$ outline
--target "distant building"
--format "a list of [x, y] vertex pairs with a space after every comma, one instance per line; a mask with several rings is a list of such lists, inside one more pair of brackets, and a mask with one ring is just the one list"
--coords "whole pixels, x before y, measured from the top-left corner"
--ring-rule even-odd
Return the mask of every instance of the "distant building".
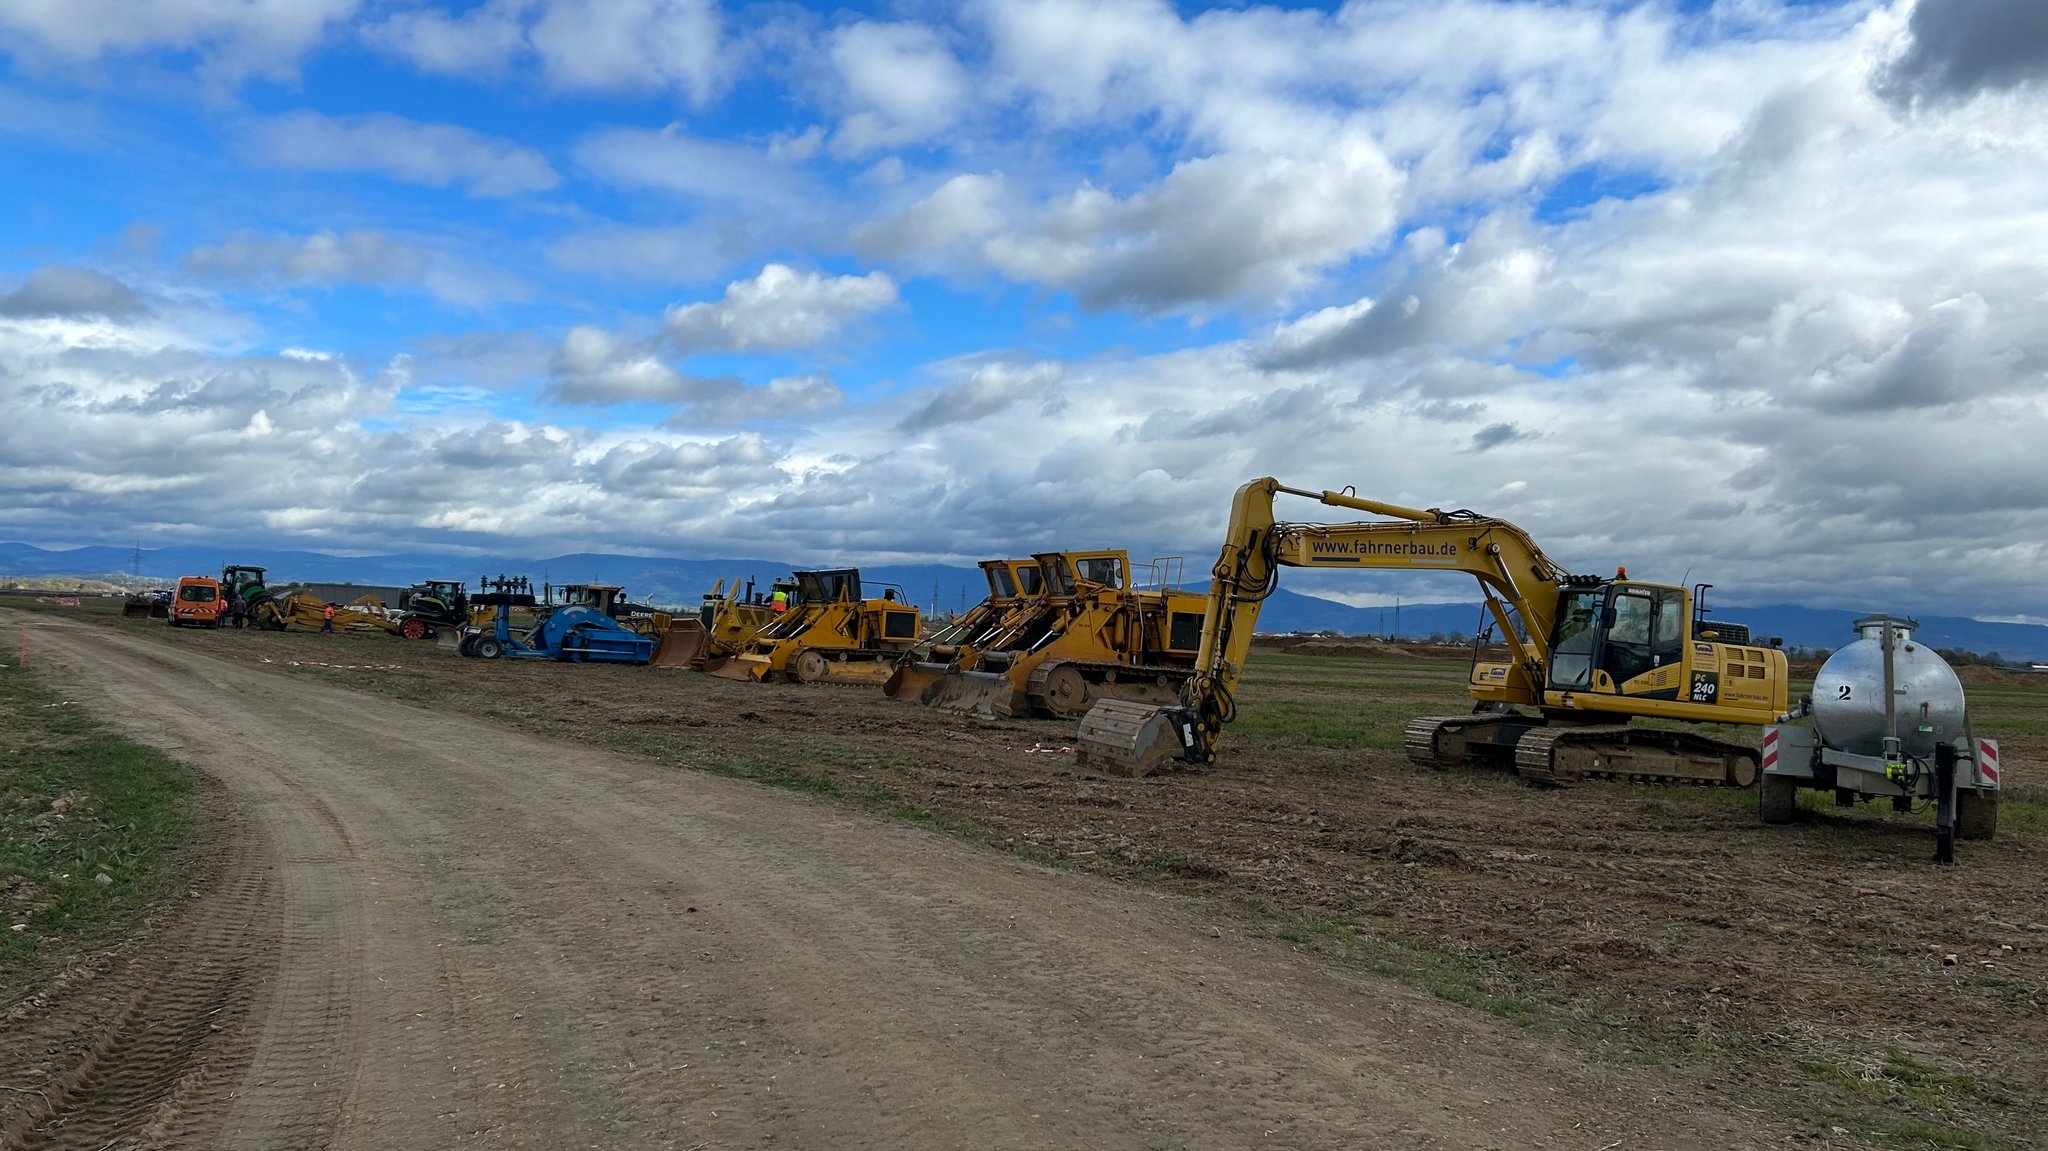
[[403, 588], [383, 585], [361, 585], [349, 583], [316, 583], [303, 584], [307, 592], [327, 602], [342, 604], [352, 603], [365, 595], [375, 596], [386, 608], [397, 609]]

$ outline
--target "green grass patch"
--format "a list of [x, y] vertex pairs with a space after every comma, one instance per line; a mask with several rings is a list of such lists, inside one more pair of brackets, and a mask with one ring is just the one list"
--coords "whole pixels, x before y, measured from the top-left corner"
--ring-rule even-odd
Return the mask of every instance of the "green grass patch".
[[1536, 1024], [1546, 1013], [1546, 1002], [1531, 989], [1528, 977], [1503, 960], [1460, 948], [1427, 945], [1374, 934], [1338, 921], [1305, 917], [1283, 917], [1273, 932], [1277, 939], [1337, 956], [1375, 974], [1425, 991], [1437, 998], [1524, 1025]]
[[1852, 1101], [1851, 1110], [1830, 1112], [1828, 1123], [1846, 1128], [1877, 1146], [1959, 1148], [1971, 1151], [1994, 1151], [2009, 1145], [2003, 1139], [1953, 1126], [1947, 1113], [1953, 1108], [1974, 1103], [2008, 1108], [2016, 1102], [2012, 1096], [1971, 1076], [1945, 1071], [1892, 1048], [1871, 1058], [1810, 1057], [1796, 1063], [1800, 1072], [1834, 1089], [1844, 1101]]
[[69, 944], [90, 943], [120, 931], [140, 909], [165, 892], [176, 877], [168, 858], [193, 835], [193, 819], [186, 799], [197, 782], [190, 769], [153, 750], [113, 734], [20, 668], [5, 668], [0, 677], [0, 988], [24, 987], [39, 978], [46, 960]]

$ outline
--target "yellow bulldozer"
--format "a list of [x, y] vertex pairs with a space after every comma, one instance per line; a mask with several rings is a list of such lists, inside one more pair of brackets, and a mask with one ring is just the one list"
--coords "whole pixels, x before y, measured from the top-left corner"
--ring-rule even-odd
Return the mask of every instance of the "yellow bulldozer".
[[880, 685], [890, 676], [896, 662], [922, 639], [920, 612], [889, 589], [881, 598], [865, 599], [857, 568], [793, 572], [798, 602], [766, 626], [747, 647], [710, 673], [733, 680]]
[[[1752, 646], [1746, 626], [1706, 618], [1697, 589], [1570, 573], [1548, 558], [1521, 528], [1474, 512], [1413, 509], [1340, 492], [1293, 489], [1265, 477], [1239, 488], [1204, 610], [1196, 668], [1172, 706], [1152, 707], [1109, 699], [1090, 710], [1079, 731], [1080, 763], [1117, 774], [1141, 775], [1166, 762], [1213, 763], [1223, 730], [1236, 714], [1234, 698], [1262, 603], [1276, 588], [1280, 567], [1462, 572], [1475, 577], [1508, 654], [1506, 663], [1475, 656], [1468, 679], [1472, 713], [1420, 717], [1407, 724], [1403, 741], [1409, 758], [1425, 764], [1501, 763], [1530, 780], [1553, 783], [1600, 777], [1747, 786], [1757, 778], [1761, 752], [1752, 744], [1669, 727], [1630, 726], [1635, 718], [1755, 727], [1773, 722], [1788, 709], [1787, 657], [1774, 646]], [[1288, 523], [1275, 519], [1274, 498], [1283, 493], [1381, 517], [1356, 523]]]
[[1044, 593], [1044, 579], [1036, 559], [983, 560], [979, 565], [989, 586], [988, 596], [898, 661], [883, 690], [886, 697], [924, 703], [929, 692], [951, 671], [971, 669], [991, 641], [1018, 625], [1027, 614], [1036, 612]]
[[[775, 618], [771, 594], [757, 594], [752, 580], [743, 584], [736, 576], [729, 585], [722, 578], [703, 597], [697, 614], [673, 616], [660, 634], [652, 662], [654, 666], [714, 671], [726, 660], [745, 650]], [[783, 593], [786, 605], [795, 604], [798, 593], [794, 580], [777, 581], [771, 590]]]
[[[1178, 698], [1179, 685], [1193, 674], [1205, 601], [1200, 594], [1162, 587], [1136, 588], [1127, 552], [1119, 550], [1038, 553], [1033, 558], [1042, 576], [1042, 593], [1009, 615], [1003, 627], [983, 639], [971, 658], [954, 662], [921, 696], [929, 706], [987, 716], [1080, 718], [1103, 698], [1166, 704]], [[1152, 565], [1154, 584], [1164, 584], [1168, 561]]]

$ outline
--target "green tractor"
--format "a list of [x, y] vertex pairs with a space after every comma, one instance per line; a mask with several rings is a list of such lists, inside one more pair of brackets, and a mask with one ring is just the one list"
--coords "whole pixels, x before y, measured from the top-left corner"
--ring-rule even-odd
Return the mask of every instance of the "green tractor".
[[400, 634], [409, 639], [435, 638], [440, 628], [460, 629], [470, 622], [470, 606], [465, 586], [460, 580], [425, 580], [401, 591], [397, 610], [401, 613]]
[[220, 582], [223, 598], [228, 602], [230, 614], [246, 621], [248, 626], [269, 630], [285, 630], [287, 625], [282, 611], [275, 602], [276, 594], [266, 586], [266, 568], [250, 565], [227, 565], [221, 570]]

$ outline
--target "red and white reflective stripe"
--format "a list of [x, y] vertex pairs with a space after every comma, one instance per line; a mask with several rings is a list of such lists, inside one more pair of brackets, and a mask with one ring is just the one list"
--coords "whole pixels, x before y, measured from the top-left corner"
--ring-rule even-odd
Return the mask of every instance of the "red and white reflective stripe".
[[2000, 780], [1999, 769], [1998, 746], [1995, 741], [1981, 738], [1978, 742], [1978, 765], [1979, 773], [1986, 782], [1996, 785]]
[[1768, 770], [1776, 764], [1778, 757], [1779, 730], [1775, 727], [1767, 727], [1764, 732], [1763, 743], [1763, 769]]

